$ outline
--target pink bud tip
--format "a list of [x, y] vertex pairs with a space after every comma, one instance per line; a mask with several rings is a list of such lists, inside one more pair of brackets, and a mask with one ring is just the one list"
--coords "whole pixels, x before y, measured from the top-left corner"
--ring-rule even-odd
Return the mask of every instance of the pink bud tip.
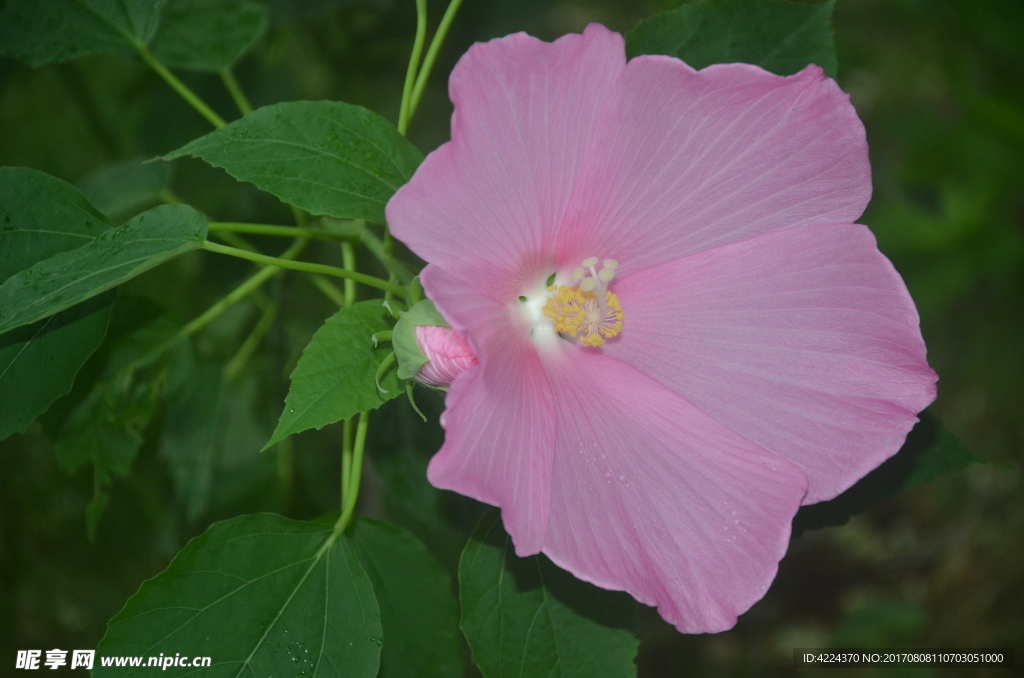
[[417, 325], [415, 329], [420, 348], [429, 361], [421, 369], [416, 379], [429, 386], [446, 387], [462, 372], [478, 364], [478, 360], [469, 345], [467, 338], [463, 333], [448, 327], [428, 325]]

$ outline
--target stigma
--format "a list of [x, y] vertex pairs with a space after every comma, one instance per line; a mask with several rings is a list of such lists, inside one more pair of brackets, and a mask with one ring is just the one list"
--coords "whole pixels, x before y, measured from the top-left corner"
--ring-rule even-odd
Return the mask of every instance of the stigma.
[[573, 271], [571, 279], [575, 286], [553, 285], [548, 286], [547, 300], [543, 308], [543, 315], [551, 320], [555, 331], [566, 338], [577, 340], [585, 346], [594, 347], [603, 346], [606, 340], [619, 334], [623, 327], [623, 316], [620, 303], [616, 295], [607, 289], [609, 283], [614, 279], [618, 265], [615, 260], [605, 259], [601, 269], [597, 270], [598, 258], [590, 257], [583, 261], [581, 266]]

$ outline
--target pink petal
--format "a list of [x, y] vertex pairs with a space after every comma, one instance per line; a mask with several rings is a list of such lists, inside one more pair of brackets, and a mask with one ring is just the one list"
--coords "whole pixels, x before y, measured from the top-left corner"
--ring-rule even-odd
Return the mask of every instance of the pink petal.
[[555, 424], [550, 386], [522, 320], [511, 316], [505, 308], [476, 293], [431, 265], [424, 272], [424, 286], [454, 328], [467, 332], [481, 363], [458, 376], [451, 384], [441, 422], [446, 430], [445, 443], [428, 466], [428, 478], [435, 487], [452, 490], [493, 505], [501, 506], [506, 529], [513, 538], [517, 553], [522, 556], [538, 553], [544, 540], [549, 512]]
[[509, 307], [480, 294], [468, 285], [449, 275], [437, 266], [429, 263], [420, 273], [421, 282], [429, 298], [435, 302], [435, 306], [451, 327], [467, 335], [473, 351], [478, 357], [482, 355], [483, 347], [492, 342], [496, 334], [506, 333], [518, 330], [523, 334], [527, 334], [529, 330], [516, 324], [517, 319], [510, 317]]
[[623, 37], [595, 23], [581, 35], [567, 35], [550, 44], [521, 33], [473, 46], [459, 61], [450, 79], [450, 96], [455, 106], [450, 141], [429, 155], [410, 182], [400, 189], [387, 206], [386, 215], [393, 233], [421, 257], [501, 302], [513, 300], [536, 276], [546, 277], [553, 268], [553, 241], [575, 185], [598, 110], [625, 64]]
[[478, 359], [470, 346], [466, 335], [460, 331], [449, 327], [429, 325], [417, 325], [415, 329], [416, 339], [423, 354], [429, 361], [421, 367], [415, 379], [427, 385], [448, 387], [458, 375], [479, 364]]
[[605, 354], [631, 364], [676, 392], [732, 430], [774, 454], [792, 462], [807, 474], [811, 482], [805, 504], [834, 497], [898, 450], [921, 410], [934, 400], [936, 375], [927, 365], [917, 312], [898, 273], [877, 249], [871, 231], [860, 225], [799, 226], [701, 253], [629, 276], [613, 286], [623, 305], [625, 328], [619, 340], [608, 343]]
[[553, 561], [581, 578], [605, 588], [627, 591], [643, 603], [657, 605], [660, 615], [683, 632], [716, 632], [733, 627], [738, 616], [764, 595], [788, 546], [791, 521], [806, 491], [807, 479], [796, 467], [769, 454], [725, 428], [664, 387], [625, 364], [588, 350], [577, 350], [563, 360], [543, 358], [551, 380], [558, 422], [549, 525], [543, 550]]
[[853, 223], [862, 212], [872, 193], [865, 132], [845, 93], [815, 65], [785, 79], [748, 64], [718, 64], [697, 72], [675, 58], [643, 55], [630, 61], [601, 112], [580, 181], [558, 240], [558, 268], [574, 268], [584, 256], [618, 259], [623, 275], [713, 247], [742, 240], [790, 226], [813, 223]]

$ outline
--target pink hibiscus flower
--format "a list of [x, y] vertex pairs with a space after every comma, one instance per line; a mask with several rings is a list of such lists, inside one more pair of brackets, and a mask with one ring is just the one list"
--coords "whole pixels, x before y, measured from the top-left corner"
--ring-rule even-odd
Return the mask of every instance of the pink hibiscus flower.
[[768, 589], [789, 541], [791, 520], [799, 506], [834, 497], [898, 450], [921, 410], [934, 399], [936, 376], [927, 364], [916, 310], [901, 279], [864, 226], [854, 224], [870, 198], [870, 172], [864, 130], [845, 94], [814, 65], [786, 78], [746, 64], [715, 65], [698, 72], [673, 57], [641, 56], [626, 62], [622, 36], [593, 24], [584, 33], [545, 43], [521, 33], [471, 47], [451, 74], [452, 140], [432, 153], [386, 207], [392, 232], [429, 263], [421, 275], [425, 290], [452, 327], [466, 334], [480, 362], [453, 379], [443, 420], [447, 439], [427, 470], [432, 483], [498, 506], [520, 557], [543, 552], [561, 567], [601, 587], [627, 591], [686, 633], [727, 630]]

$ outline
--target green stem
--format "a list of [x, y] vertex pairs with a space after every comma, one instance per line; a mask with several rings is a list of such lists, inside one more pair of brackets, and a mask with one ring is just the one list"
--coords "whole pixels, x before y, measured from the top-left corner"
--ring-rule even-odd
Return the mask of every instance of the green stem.
[[[282, 267], [271, 265], [263, 268], [229, 293], [205, 312], [187, 324], [179, 333], [175, 340], [189, 336], [200, 330], [222, 314], [229, 307], [252, 293], [271, 277], [280, 271]], [[297, 256], [306, 245], [306, 240], [298, 240], [275, 260], [285, 262]], [[276, 259], [271, 256], [267, 259]]]
[[[346, 239], [362, 245], [382, 264], [389, 273], [394, 275], [397, 281], [402, 284], [408, 284], [415, 275], [408, 267], [399, 260], [385, 254], [384, 243], [363, 220], [342, 220], [325, 217], [321, 217], [320, 221], [325, 230], [337, 235], [339, 240], [345, 241]], [[393, 249], [393, 244], [389, 246]]]
[[288, 204], [291, 210], [297, 227], [305, 228], [308, 222], [306, 212], [294, 205]]
[[[352, 271], [356, 271], [355, 248], [350, 242], [342, 242], [341, 247], [343, 262], [343, 267], [347, 270]], [[344, 282], [344, 306], [347, 307], [355, 304], [356, 292], [356, 284], [354, 280], [346, 279]], [[389, 279], [389, 283], [394, 281]]]
[[225, 127], [226, 122], [201, 99], [162, 64], [149, 50], [145, 44], [139, 43], [135, 45], [143, 59], [181, 96], [197, 111], [202, 115], [216, 128]]
[[260, 318], [241, 346], [225, 368], [225, 376], [228, 381], [233, 381], [240, 375], [243, 368], [259, 346], [263, 339], [272, 327], [277, 317], [278, 310], [277, 305], [272, 303], [265, 308]]
[[416, 79], [408, 112], [408, 121], [410, 122], [415, 112], [441, 47], [447, 35], [449, 29], [463, 0], [450, 0], [449, 4], [428, 49], [425, 59]]
[[344, 491], [344, 498], [341, 516], [335, 526], [335, 530], [340, 534], [348, 525], [354, 512], [357, 501], [361, 478], [362, 465], [370, 411], [360, 412], [355, 435], [349, 479]]
[[354, 419], [350, 418], [343, 421], [342, 461], [341, 507], [344, 507], [347, 494], [351, 479], [352, 459], [354, 438]]
[[[384, 243], [364, 224], [360, 232], [360, 241], [381, 263], [389, 273], [400, 283], [408, 284], [415, 275], [402, 262], [385, 253]], [[393, 251], [393, 242], [391, 247]]]
[[295, 238], [299, 237], [330, 241], [343, 241], [352, 237], [324, 230], [287, 226], [229, 222], [211, 222], [208, 226], [211, 232], [246, 233], [261, 235]]
[[204, 241], [202, 248], [215, 253], [228, 255], [273, 266], [295, 270], [322, 274], [351, 279], [356, 282], [404, 297], [408, 292], [407, 288], [375, 277], [333, 266], [304, 262], [293, 261], [250, 252], [237, 248], [220, 245], [208, 241]]
[[[307, 273], [305, 274], [314, 285], [327, 297], [341, 309], [347, 306], [346, 298], [342, 291], [340, 290], [324, 276], [317, 274]], [[345, 281], [347, 286], [349, 281]]]
[[[394, 261], [393, 250], [394, 252], [394, 241], [389, 228], [385, 223], [384, 229], [382, 245], [383, 258], [387, 261]], [[397, 280], [395, 273], [388, 267], [388, 283], [394, 284]], [[385, 292], [385, 300], [390, 300], [393, 294]]]
[[158, 196], [161, 201], [167, 204], [178, 204], [182, 202], [182, 200], [168, 188], [163, 188], [165, 189], [161, 190]]
[[[260, 250], [239, 235], [238, 232], [251, 232], [262, 233], [262, 230], [251, 231], [244, 228], [234, 231], [223, 228], [237, 226], [262, 228], [263, 225], [251, 224], [228, 224], [214, 222], [213, 227], [209, 229], [216, 237], [232, 247], [261, 254]], [[307, 272], [305, 274], [312, 284], [341, 309], [346, 306], [345, 297], [341, 291], [324, 276]], [[287, 233], [299, 235], [309, 234], [319, 236], [323, 232], [306, 229], [298, 229], [293, 227], [277, 226], [269, 228], [278, 229], [286, 229]]]
[[223, 231], [216, 231], [213, 235], [227, 244], [227, 245], [252, 252], [260, 253], [258, 249], [251, 243], [234, 232]]
[[416, 0], [417, 18], [417, 28], [412, 51], [408, 65], [404, 84], [397, 128], [401, 135], [405, 135], [411, 119], [410, 106], [416, 77], [426, 33], [427, 21], [427, 9], [426, 0]]
[[276, 303], [269, 298], [261, 289], [256, 289], [252, 294], [252, 300], [260, 311], [266, 311], [268, 307]]
[[[201, 330], [218, 317], [234, 304], [251, 295], [258, 295], [260, 286], [271, 277], [282, 270], [279, 266], [265, 266], [259, 271], [182, 328], [172, 336], [147, 352], [132, 364], [137, 364], [157, 357], [174, 347], [179, 342]], [[297, 257], [307, 243], [305, 240], [297, 240], [281, 255], [281, 259]]]
[[229, 92], [243, 117], [251, 113], [253, 109], [249, 101], [240, 86], [231, 69], [228, 68], [221, 71], [220, 74], [222, 81]]

